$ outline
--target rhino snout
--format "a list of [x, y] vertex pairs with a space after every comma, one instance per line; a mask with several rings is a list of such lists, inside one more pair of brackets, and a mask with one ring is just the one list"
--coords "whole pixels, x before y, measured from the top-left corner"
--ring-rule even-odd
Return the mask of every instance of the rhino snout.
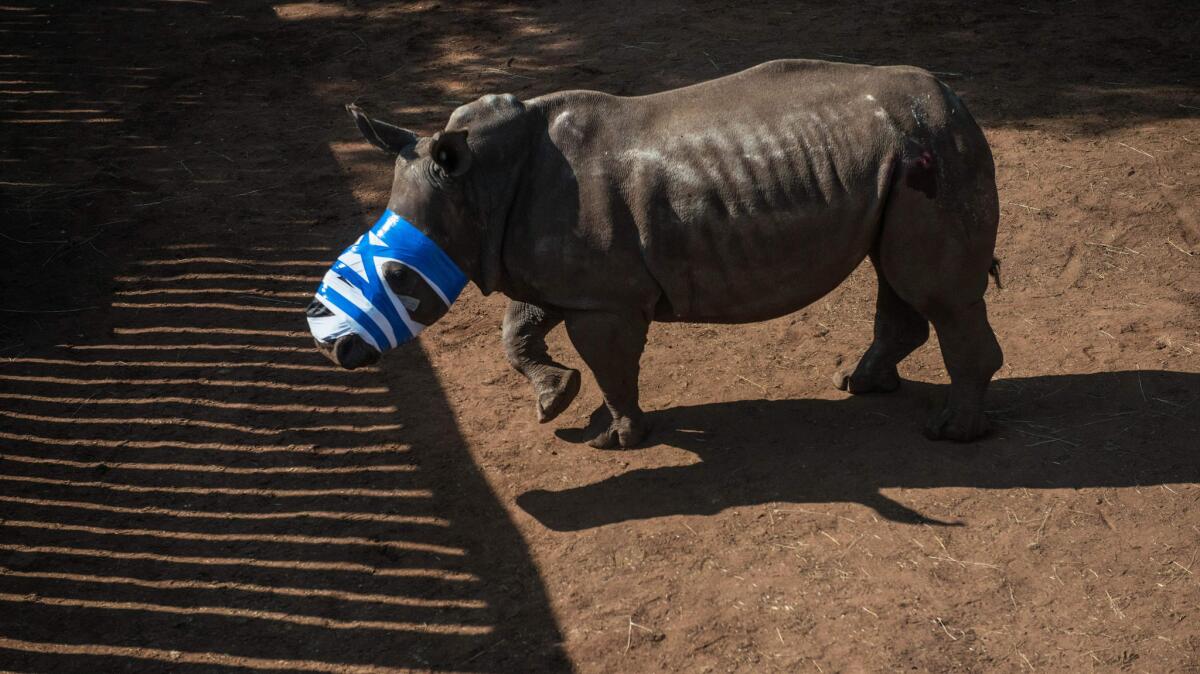
[[[356, 334], [346, 334], [334, 340], [323, 340], [314, 338], [314, 342], [318, 350], [337, 365], [346, 369], [354, 369], [372, 364], [378, 361], [381, 353]], [[334, 315], [319, 299], [314, 299], [306, 309], [306, 315], [311, 318], [319, 318]]]
[[371, 365], [378, 361], [381, 353], [356, 334], [349, 334], [342, 336], [331, 342], [314, 341], [318, 349], [322, 353], [335, 364], [345, 369], [351, 370]]

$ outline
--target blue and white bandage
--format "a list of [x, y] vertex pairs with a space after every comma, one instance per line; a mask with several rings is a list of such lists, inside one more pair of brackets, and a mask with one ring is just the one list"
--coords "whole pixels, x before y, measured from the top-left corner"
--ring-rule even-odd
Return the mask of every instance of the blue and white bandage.
[[413, 320], [404, 302], [389, 287], [383, 276], [383, 264], [392, 261], [402, 264], [419, 274], [449, 308], [466, 284], [467, 278], [454, 262], [433, 241], [411, 224], [389, 209], [380, 218], [371, 229], [344, 251], [326, 274], [315, 296], [333, 315], [309, 316], [308, 321], [313, 337], [322, 342], [329, 342], [348, 334], [357, 334], [382, 353], [414, 338], [427, 326]]

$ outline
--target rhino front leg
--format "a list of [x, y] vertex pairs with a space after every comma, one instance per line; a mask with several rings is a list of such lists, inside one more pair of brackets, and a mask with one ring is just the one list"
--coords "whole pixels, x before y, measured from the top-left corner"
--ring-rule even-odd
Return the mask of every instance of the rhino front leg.
[[621, 315], [604, 312], [573, 312], [566, 316], [566, 325], [570, 339], [592, 372], [601, 390], [612, 419], [609, 427], [587, 443], [593, 447], [604, 449], [619, 446], [623, 448], [635, 447], [645, 437], [648, 427], [638, 403], [639, 362], [645, 343], [649, 321], [638, 315]]
[[896, 365], [928, 340], [930, 323], [916, 309], [900, 298], [880, 268], [878, 256], [872, 253], [871, 260], [877, 272], [878, 290], [874, 328], [874, 340], [852, 373], [839, 372], [834, 375], [834, 381], [838, 388], [854, 394], [893, 392], [901, 385]]
[[509, 305], [503, 321], [502, 334], [507, 359], [511, 366], [526, 377], [534, 387], [538, 419], [542, 423], [552, 420], [569, 406], [579, 391], [580, 383], [580, 371], [559, 364], [549, 356], [544, 336], [564, 319], [562, 315], [556, 311], [528, 303], [512, 301]]

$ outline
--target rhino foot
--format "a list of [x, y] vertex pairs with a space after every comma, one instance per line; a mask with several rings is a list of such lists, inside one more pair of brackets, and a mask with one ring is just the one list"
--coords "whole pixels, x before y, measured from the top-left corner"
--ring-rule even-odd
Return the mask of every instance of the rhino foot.
[[535, 388], [537, 395], [537, 412], [539, 424], [551, 421], [564, 411], [573, 401], [580, 389], [581, 377], [579, 371], [574, 369], [564, 369], [541, 381]]
[[898, 389], [900, 385], [900, 379], [895, 366], [890, 368], [864, 371], [860, 368], [852, 374], [848, 374], [844, 371], [836, 372], [833, 377], [834, 384], [840, 390], [846, 391], [852, 394], [881, 393], [889, 393]]
[[969, 442], [987, 435], [990, 430], [990, 423], [986, 415], [982, 410], [974, 409], [956, 409], [948, 404], [941, 412], [934, 416], [926, 426], [924, 433], [931, 440], [948, 440], [956, 442]]
[[636, 447], [644, 440], [649, 430], [649, 426], [642, 416], [636, 419], [628, 417], [623, 417], [612, 421], [608, 428], [586, 443], [591, 447], [599, 449], [611, 449], [619, 447], [623, 449]]

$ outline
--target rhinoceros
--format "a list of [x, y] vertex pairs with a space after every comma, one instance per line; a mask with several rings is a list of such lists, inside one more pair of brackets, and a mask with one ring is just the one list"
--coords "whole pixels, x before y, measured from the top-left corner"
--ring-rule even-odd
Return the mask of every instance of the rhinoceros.
[[[999, 213], [993, 159], [984, 135], [956, 93], [928, 72], [914, 67], [879, 67], [807, 60], [777, 60], [732, 75], [660, 93], [629, 97], [584, 90], [562, 91], [522, 101], [511, 95], [488, 95], [455, 109], [444, 129], [426, 138], [347, 106], [368, 142], [397, 157], [387, 214], [330, 271], [308, 313], [319, 348], [343, 368], [364, 366], [442, 316], [468, 278], [485, 294], [500, 292], [510, 298], [501, 335], [509, 363], [532, 383], [539, 421], [551, 421], [571, 403], [580, 388], [580, 373], [553, 360], [543, 338], [559, 323], [594, 376], [612, 420], [589, 444], [599, 448], [636, 446], [649, 430], [638, 396], [639, 363], [650, 322], [741, 323], [767, 320], [799, 310], [831, 291], [869, 256], [879, 281], [873, 341], [853, 371], [834, 375], [836, 385], [852, 394], [895, 391], [900, 382], [896, 364], [925, 342], [933, 323], [951, 382], [949, 396], [924, 429], [929, 438], [969, 441], [988, 432], [983, 400], [990, 379], [1002, 364], [1002, 352], [987, 318], [984, 296], [992, 272], [1000, 283], [994, 249]], [[335, 307], [326, 285], [340, 283], [345, 295]]]

